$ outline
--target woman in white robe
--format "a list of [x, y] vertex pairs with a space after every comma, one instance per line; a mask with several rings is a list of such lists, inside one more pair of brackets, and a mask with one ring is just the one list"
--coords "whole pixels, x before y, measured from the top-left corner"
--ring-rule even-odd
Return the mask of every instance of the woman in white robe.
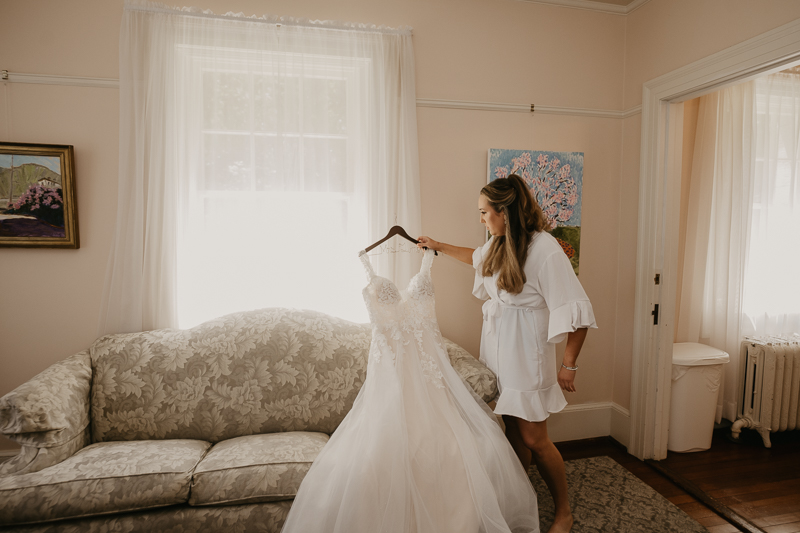
[[[561, 411], [567, 404], [563, 391], [574, 392], [578, 357], [588, 328], [596, 328], [592, 307], [565, 254], [555, 238], [545, 231], [546, 218], [522, 179], [515, 175], [493, 181], [482, 189], [479, 198], [480, 219], [492, 236], [483, 247], [476, 249], [454, 246], [421, 236], [419, 245], [439, 251], [472, 265], [476, 270], [473, 294], [484, 300], [480, 358], [497, 376], [499, 393], [495, 413], [503, 416], [509, 441], [526, 470], [534, 460], [554, 499], [555, 519], [550, 532], [570, 532], [573, 521], [568, 498], [566, 475], [562, 457], [548, 436], [546, 421], [550, 414]], [[555, 346], [566, 338], [567, 343], [561, 363], [557, 363]]]

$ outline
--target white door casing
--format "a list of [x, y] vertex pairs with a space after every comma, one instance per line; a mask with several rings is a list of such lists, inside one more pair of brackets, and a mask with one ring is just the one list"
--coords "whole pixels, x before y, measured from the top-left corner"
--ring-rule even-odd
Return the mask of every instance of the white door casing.
[[[680, 168], [681, 162], [683, 101], [800, 63], [800, 18], [650, 81], [643, 86], [637, 255], [631, 396], [631, 423], [629, 452], [641, 459], [662, 459], [666, 457], [667, 449], [673, 332], [676, 315], [678, 220], [680, 205]], [[655, 326], [652, 312], [657, 303], [659, 307], [659, 323]], [[656, 273], [660, 275], [659, 285], [654, 284]]]

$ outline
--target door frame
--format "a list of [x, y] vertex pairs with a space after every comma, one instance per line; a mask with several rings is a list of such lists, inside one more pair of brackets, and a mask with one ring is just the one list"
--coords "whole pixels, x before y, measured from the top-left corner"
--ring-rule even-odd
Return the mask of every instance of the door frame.
[[[643, 85], [635, 300], [631, 393], [629, 453], [641, 459], [666, 459], [670, 400], [672, 348], [676, 310], [678, 239], [678, 220], [680, 208], [680, 170], [681, 162], [683, 102], [759, 76], [779, 71], [800, 62], [800, 19], [791, 22], [652, 80]], [[654, 305], [658, 305], [659, 323], [654, 326]]]

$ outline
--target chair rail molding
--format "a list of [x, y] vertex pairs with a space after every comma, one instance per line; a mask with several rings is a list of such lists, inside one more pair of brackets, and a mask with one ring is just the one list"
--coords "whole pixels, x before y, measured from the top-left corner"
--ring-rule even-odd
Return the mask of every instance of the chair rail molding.
[[[631, 399], [630, 453], [641, 459], [664, 459], [666, 454], [671, 377], [672, 340], [675, 315], [678, 227], [665, 221], [677, 219], [679, 206], [680, 182], [670, 183], [676, 156], [680, 155], [681, 135], [675, 122], [680, 120], [678, 103], [800, 63], [800, 18], [647, 82], [643, 85], [636, 278]], [[655, 304], [659, 304], [662, 310], [658, 325], [654, 325], [651, 312]], [[656, 286], [653, 281], [655, 273], [661, 273], [661, 283]]]
[[538, 114], [550, 114], [604, 118], [623, 119], [641, 113], [641, 105], [625, 111], [597, 109], [550, 106], [535, 104], [517, 104], [451, 100], [441, 99], [423, 99], [417, 98], [417, 107], [425, 107], [466, 110], [516, 112]]
[[14, 83], [57, 85], [66, 86], [76, 86], [119, 89], [119, 80], [112, 78], [100, 78], [69, 76], [36, 74], [16, 73], [3, 70], [2, 81]]
[[[415, 104], [419, 107], [428, 107], [467, 110], [517, 112], [605, 118], [627, 118], [641, 112], [641, 106], [622, 111], [598, 109], [548, 106], [529, 104], [523, 104], [465, 101], [441, 99], [424, 99], [418, 98]], [[90, 87], [119, 89], [119, 80], [112, 78], [100, 78], [54, 75], [14, 73], [3, 69], [0, 81], [15, 83]]]

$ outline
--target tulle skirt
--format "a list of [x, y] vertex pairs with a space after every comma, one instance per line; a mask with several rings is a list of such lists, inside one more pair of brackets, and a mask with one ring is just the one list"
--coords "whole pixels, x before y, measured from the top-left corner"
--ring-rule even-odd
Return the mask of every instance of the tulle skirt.
[[313, 464], [301, 485], [283, 529], [283, 533], [530, 533], [539, 531], [536, 495], [518, 459], [489, 408], [460, 377], [451, 366], [439, 332], [431, 331], [420, 340], [379, 342], [373, 338], [367, 378], [351, 410]]

